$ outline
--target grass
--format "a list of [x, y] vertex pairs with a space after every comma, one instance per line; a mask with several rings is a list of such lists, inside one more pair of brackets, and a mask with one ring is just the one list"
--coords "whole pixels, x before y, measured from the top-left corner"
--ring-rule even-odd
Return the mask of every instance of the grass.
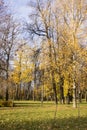
[[34, 101], [36, 102], [28, 101], [15, 101], [16, 107], [0, 108], [0, 130], [87, 130], [87, 104], [80, 104], [80, 114], [78, 118], [78, 109], [72, 108], [72, 105], [59, 105], [58, 107], [57, 116], [55, 120], [54, 121], [54, 116], [55, 106], [53, 102], [44, 103], [42, 107], [40, 103], [41, 102]]

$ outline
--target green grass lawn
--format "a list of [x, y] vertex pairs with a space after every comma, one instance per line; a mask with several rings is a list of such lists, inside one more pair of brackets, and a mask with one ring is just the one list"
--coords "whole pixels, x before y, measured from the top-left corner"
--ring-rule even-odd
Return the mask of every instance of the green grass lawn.
[[[20, 102], [19, 100], [19, 102], [15, 102], [16, 106], [17, 107], [12, 107], [2, 108], [1, 106], [0, 111], [0, 130], [87, 130], [87, 104], [80, 104], [80, 108], [72, 108], [72, 105], [58, 105], [58, 109], [56, 118], [54, 121], [54, 118], [55, 104], [51, 102], [46, 103], [46, 102], [41, 106], [40, 102], [24, 101]], [[80, 115], [78, 118], [78, 110], [80, 110]]]

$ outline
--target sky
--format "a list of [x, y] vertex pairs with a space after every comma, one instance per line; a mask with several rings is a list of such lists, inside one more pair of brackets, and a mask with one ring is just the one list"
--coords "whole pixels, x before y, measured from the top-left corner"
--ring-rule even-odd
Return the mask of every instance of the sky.
[[30, 0], [4, 0], [6, 4], [8, 4], [14, 14], [17, 19], [27, 19], [29, 11], [30, 11], [29, 7], [27, 5], [29, 1]]

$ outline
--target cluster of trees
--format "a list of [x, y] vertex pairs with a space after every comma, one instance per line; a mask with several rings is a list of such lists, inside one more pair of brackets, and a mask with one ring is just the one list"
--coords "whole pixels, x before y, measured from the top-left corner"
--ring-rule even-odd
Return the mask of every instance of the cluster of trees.
[[[5, 97], [7, 101], [8, 99], [8, 89], [10, 81], [9, 76], [10, 78], [9, 68], [11, 71], [11, 59], [13, 59], [14, 51], [16, 48], [15, 44], [16, 42], [17, 34], [18, 30], [18, 26], [14, 20], [13, 21], [13, 17], [12, 15], [9, 11], [7, 6], [5, 5], [3, 0], [0, 0], [0, 84], [1, 82], [0, 86], [0, 90], [2, 94], [4, 90], [5, 88]], [[4, 82], [4, 85], [3, 84]], [[4, 89], [3, 88], [4, 86]]]
[[26, 32], [28, 37], [32, 44], [31, 47], [25, 40], [21, 42], [20, 48], [18, 42], [18, 24], [15, 23], [12, 18], [12, 15], [7, 12], [7, 8], [1, 0], [0, 3], [0, 59], [0, 78], [1, 82], [0, 87], [0, 97], [8, 99], [9, 98], [20, 100], [21, 99], [26, 99], [41, 100], [43, 103], [43, 100], [55, 100], [56, 104], [60, 101], [62, 103], [66, 103], [64, 102], [70, 103], [73, 99], [73, 107], [77, 107], [76, 106], [77, 97], [80, 102], [82, 97], [87, 99], [87, 79], [86, 81], [87, 73], [87, 50], [86, 46], [87, 38], [86, 39], [87, 34], [86, 30], [87, 24], [86, 26], [87, 18], [87, 4], [86, 0], [70, 0], [72, 1], [66, 0], [53, 0], [55, 1], [49, 0], [35, 0], [33, 3], [32, 0], [29, 4], [29, 8], [31, 8], [31, 11], [29, 15], [29, 22], [26, 22], [23, 28]]

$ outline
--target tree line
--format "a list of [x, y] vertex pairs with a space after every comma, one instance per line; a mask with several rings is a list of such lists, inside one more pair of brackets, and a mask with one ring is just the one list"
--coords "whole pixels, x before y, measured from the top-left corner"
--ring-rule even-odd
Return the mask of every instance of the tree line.
[[[8, 8], [2, 0], [0, 0], [0, 98], [8, 100], [8, 99], [21, 100], [41, 100], [42, 103], [45, 100], [54, 100], [56, 104], [61, 103], [69, 103], [73, 101], [73, 107], [77, 107], [77, 98], [80, 103], [83, 97], [85, 98], [87, 103], [87, 83], [86, 79], [87, 75], [87, 48], [86, 44], [87, 40], [86, 24], [87, 20], [87, 4], [86, 0], [76, 0], [78, 1], [73, 0], [69, 1], [70, 0], [53, 0], [55, 1], [47, 0], [35, 0], [34, 2], [30, 1], [28, 4], [29, 8], [31, 8], [31, 12], [29, 14], [29, 21], [25, 21], [23, 27], [16, 21], [11, 13], [9, 13]], [[19, 34], [23, 35], [26, 34], [27, 40], [20, 38]], [[21, 27], [24, 33], [25, 34], [21, 34]]]

